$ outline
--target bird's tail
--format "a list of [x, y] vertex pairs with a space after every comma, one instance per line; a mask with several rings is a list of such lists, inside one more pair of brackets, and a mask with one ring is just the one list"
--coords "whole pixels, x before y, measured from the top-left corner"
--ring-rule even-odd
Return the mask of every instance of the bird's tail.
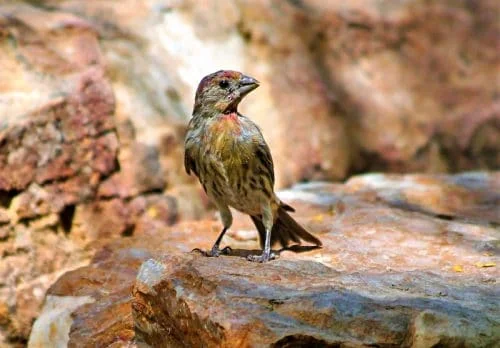
[[[299, 244], [303, 241], [311, 243], [317, 246], [321, 246], [322, 242], [316, 237], [307, 231], [292, 218], [286, 211], [293, 211], [293, 208], [284, 204], [278, 208], [277, 217], [271, 231], [271, 246], [279, 241], [283, 248], [286, 248], [292, 242]], [[259, 233], [261, 248], [264, 247], [266, 232], [260, 216], [251, 216], [252, 219]]]

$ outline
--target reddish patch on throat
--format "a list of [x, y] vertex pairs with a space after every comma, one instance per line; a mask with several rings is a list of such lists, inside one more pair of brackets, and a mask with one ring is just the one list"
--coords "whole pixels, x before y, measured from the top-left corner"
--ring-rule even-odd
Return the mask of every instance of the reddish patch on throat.
[[236, 112], [234, 112], [224, 115], [224, 119], [226, 120], [235, 122], [239, 123], [239, 121], [238, 116]]
[[225, 114], [220, 117], [218, 122], [214, 125], [216, 130], [219, 132], [222, 132], [229, 131], [236, 135], [242, 134], [241, 133], [241, 126], [240, 121], [236, 112], [232, 112], [234, 113]]

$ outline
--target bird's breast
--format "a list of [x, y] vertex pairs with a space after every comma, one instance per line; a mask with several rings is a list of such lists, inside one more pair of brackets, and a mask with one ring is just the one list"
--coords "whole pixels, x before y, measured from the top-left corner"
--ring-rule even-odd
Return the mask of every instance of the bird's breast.
[[209, 127], [209, 132], [215, 135], [218, 134], [223, 134], [229, 136], [236, 136], [241, 134], [241, 130], [242, 125], [236, 113], [229, 113], [231, 114], [226, 114], [218, 116]]
[[207, 141], [211, 149], [212, 154], [217, 155], [222, 160], [227, 160], [238, 155], [237, 151], [241, 151], [244, 146], [245, 140], [242, 125], [236, 114], [229, 114], [227, 115], [222, 115], [208, 127], [207, 137]]

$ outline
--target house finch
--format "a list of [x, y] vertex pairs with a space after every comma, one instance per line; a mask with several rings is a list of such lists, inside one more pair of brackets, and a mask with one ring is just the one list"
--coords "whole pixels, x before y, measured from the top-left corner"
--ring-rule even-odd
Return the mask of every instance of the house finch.
[[197, 176], [205, 191], [220, 212], [223, 228], [211, 250], [203, 253], [207, 256], [216, 256], [229, 249], [219, 250], [219, 244], [232, 223], [231, 207], [250, 215], [259, 233], [262, 255], [252, 255], [248, 257], [250, 261], [265, 262], [276, 257], [271, 251], [271, 246], [278, 241], [285, 248], [292, 241], [299, 244], [302, 239], [321, 247], [321, 241], [301, 227], [287, 212], [295, 209], [280, 201], [274, 192], [274, 173], [273, 162], [269, 148], [256, 124], [237, 111], [238, 104], [244, 96], [259, 86], [259, 82], [253, 78], [236, 71], [218, 71], [203, 78], [200, 83], [196, 92], [193, 114], [190, 121], [185, 141], [185, 168], [188, 174], [193, 173]]

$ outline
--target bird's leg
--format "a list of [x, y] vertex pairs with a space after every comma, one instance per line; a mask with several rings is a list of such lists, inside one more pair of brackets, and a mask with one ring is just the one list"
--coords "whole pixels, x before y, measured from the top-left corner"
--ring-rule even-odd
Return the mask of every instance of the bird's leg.
[[212, 248], [208, 251], [204, 251], [198, 248], [193, 249], [193, 251], [197, 251], [208, 257], [217, 257], [222, 254], [227, 255], [231, 253], [231, 248], [228, 246], [220, 250], [219, 247], [223, 237], [232, 224], [232, 215], [228, 207], [226, 206], [224, 207], [219, 207], [219, 209], [224, 227], [218, 237]]
[[272, 211], [270, 204], [266, 204], [266, 206], [262, 210], [262, 221], [266, 231], [264, 246], [263, 253], [260, 255], [251, 255], [246, 258], [249, 260], [255, 262], [265, 262], [278, 258], [275, 254], [271, 252], [271, 232], [274, 221]]
[[219, 248], [221, 242], [224, 235], [227, 231], [229, 229], [228, 227], [224, 227], [213, 246], [208, 256], [213, 256], [217, 257], [218, 256], [222, 253], [223, 254], [229, 254], [231, 250], [231, 248], [230, 247], [226, 247], [221, 250]]

